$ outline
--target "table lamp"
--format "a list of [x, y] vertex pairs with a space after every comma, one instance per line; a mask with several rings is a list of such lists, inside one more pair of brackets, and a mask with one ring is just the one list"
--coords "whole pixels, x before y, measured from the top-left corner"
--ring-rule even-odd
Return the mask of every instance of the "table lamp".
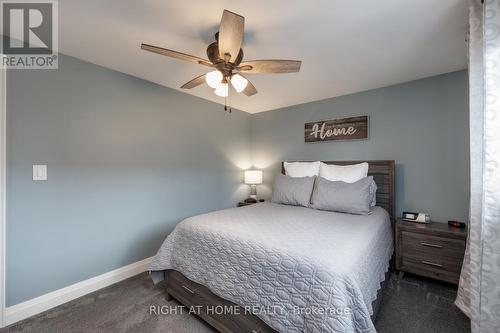
[[251, 187], [251, 191], [250, 198], [249, 198], [244, 201], [248, 203], [253, 202], [257, 202], [257, 193], [256, 186], [263, 183], [263, 175], [262, 170], [245, 170], [244, 173], [244, 183], [250, 185]]

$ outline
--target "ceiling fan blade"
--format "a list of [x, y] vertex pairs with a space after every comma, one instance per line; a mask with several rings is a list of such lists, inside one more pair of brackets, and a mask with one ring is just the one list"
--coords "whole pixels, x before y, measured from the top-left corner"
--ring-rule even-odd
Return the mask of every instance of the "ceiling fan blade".
[[290, 73], [299, 72], [301, 65], [301, 61], [291, 60], [255, 60], [253, 61], [246, 61], [242, 62], [238, 68], [238, 70], [247, 73]]
[[170, 57], [199, 64], [205, 65], [211, 67], [213, 66], [212, 63], [205, 59], [179, 52], [163, 48], [147, 44], [141, 43], [141, 49], [151, 52]]
[[181, 86], [182, 89], [191, 89], [205, 83], [205, 74], [203, 74], [193, 79]]
[[219, 52], [221, 59], [226, 59], [224, 55], [228, 54], [230, 55], [229, 59], [226, 61], [233, 62], [237, 59], [243, 40], [244, 28], [244, 17], [234, 13], [227, 10], [224, 10], [219, 28], [218, 43]]
[[238, 74], [240, 75], [246, 79], [248, 81], [246, 86], [244, 90], [241, 92], [248, 96], [250, 96], [254, 95], [258, 92], [254, 85], [248, 80], [249, 79], [243, 76], [244, 75]]

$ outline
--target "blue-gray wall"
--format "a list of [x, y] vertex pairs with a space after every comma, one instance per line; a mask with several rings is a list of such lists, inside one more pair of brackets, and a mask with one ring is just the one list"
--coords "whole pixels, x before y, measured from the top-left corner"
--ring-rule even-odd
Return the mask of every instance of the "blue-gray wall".
[[[258, 187], [262, 197], [269, 197], [273, 176], [280, 171], [280, 160], [346, 160], [369, 159], [394, 159], [396, 163], [396, 207], [398, 216], [402, 210], [428, 212], [434, 220], [445, 222], [450, 219], [466, 220], [468, 212], [469, 184], [469, 152], [467, 79], [465, 70], [402, 84], [257, 114], [252, 117], [252, 159], [255, 166], [265, 170], [266, 185]], [[314, 121], [333, 119], [357, 115], [369, 115], [369, 139], [364, 141], [304, 143], [304, 123]]]
[[[7, 152], [8, 156], [7, 183], [7, 306], [12, 305], [154, 255], [163, 240], [176, 223], [190, 215], [233, 206], [248, 194], [248, 187], [242, 184], [242, 168], [250, 167], [250, 114], [235, 111], [230, 115], [224, 114], [223, 106], [69, 57], [60, 55], [58, 70], [9, 70], [7, 86]], [[48, 182], [32, 182], [32, 164], [48, 164]]]

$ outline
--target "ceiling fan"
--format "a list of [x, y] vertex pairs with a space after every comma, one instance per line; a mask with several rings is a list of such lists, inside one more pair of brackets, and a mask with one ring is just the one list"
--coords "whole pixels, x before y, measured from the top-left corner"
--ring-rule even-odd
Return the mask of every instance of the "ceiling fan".
[[222, 97], [227, 97], [230, 91], [229, 82], [239, 94], [241, 92], [247, 96], [251, 96], [257, 93], [257, 88], [242, 74], [269, 73], [291, 73], [300, 71], [301, 61], [291, 60], [261, 60], [243, 61], [243, 51], [241, 48], [243, 40], [244, 28], [244, 17], [228, 10], [224, 10], [220, 24], [219, 30], [215, 35], [215, 41], [210, 44], [207, 48], [207, 55], [209, 60], [183, 53], [143, 43], [141, 45], [141, 49], [166, 56], [203, 65], [215, 69], [193, 79], [181, 86], [184, 89], [191, 89], [200, 85], [205, 82], [211, 87], [215, 89], [215, 94]]

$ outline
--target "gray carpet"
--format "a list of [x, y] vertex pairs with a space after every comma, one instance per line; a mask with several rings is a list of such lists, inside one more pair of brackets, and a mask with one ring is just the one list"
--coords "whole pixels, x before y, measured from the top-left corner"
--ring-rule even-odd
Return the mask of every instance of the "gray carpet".
[[[60, 306], [41, 314], [0, 330], [1, 333], [26, 332], [48, 333], [63, 332], [174, 332], [191, 332], [195, 333], [214, 332], [209, 326], [194, 316], [185, 313], [181, 315], [166, 314], [150, 315], [150, 306], [158, 306], [177, 303], [165, 301], [161, 286], [154, 286], [146, 274], [142, 274]], [[392, 274], [381, 305], [376, 324], [377, 332], [423, 332], [427, 333], [438, 332], [442, 333], [451, 332], [455, 333], [470, 332], [469, 321], [453, 304], [456, 291], [454, 287], [434, 281], [407, 275], [400, 281]]]

